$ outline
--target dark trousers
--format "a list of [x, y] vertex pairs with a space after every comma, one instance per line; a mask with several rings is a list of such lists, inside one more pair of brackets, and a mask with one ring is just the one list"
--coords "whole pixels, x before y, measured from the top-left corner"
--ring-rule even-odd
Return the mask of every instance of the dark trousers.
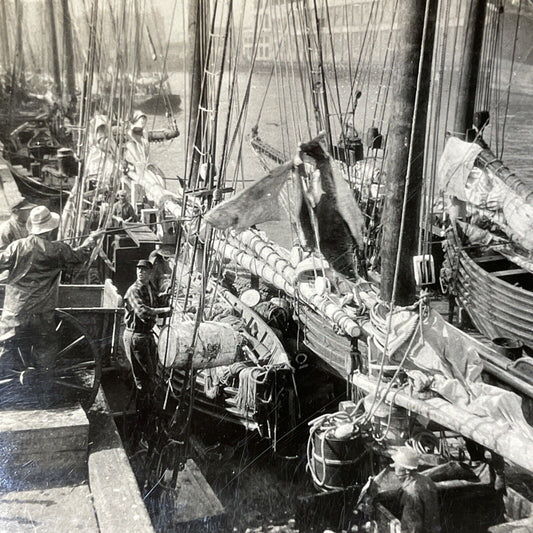
[[126, 329], [123, 335], [124, 346], [126, 355], [130, 363], [137, 391], [136, 404], [138, 423], [139, 439], [142, 435], [149, 440], [154, 430], [154, 417], [152, 401], [155, 388], [155, 377], [157, 365], [157, 352], [156, 345], [153, 334], [136, 333]]
[[138, 333], [125, 329], [123, 337], [125, 352], [131, 367], [136, 387], [148, 393], [153, 392], [156, 369], [156, 360], [157, 356], [155, 340], [152, 333]]

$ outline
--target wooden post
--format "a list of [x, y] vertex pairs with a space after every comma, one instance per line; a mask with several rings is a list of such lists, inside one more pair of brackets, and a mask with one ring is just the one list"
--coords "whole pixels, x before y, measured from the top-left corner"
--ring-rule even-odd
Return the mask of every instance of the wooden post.
[[64, 49], [66, 73], [66, 90], [69, 97], [72, 98], [75, 94], [76, 87], [74, 65], [74, 55], [71, 16], [69, 10], [68, 0], [62, 0], [63, 32]]
[[24, 89], [25, 81], [23, 72], [24, 68], [22, 29], [23, 11], [23, 7], [22, 0], [15, 0], [14, 8], [16, 24], [14, 50], [14, 56], [11, 68], [11, 74], [10, 79], [11, 91], [9, 101], [9, 105], [7, 125], [7, 130], [11, 130], [12, 118], [14, 109], [19, 106], [22, 93]]
[[141, 52], [142, 48], [141, 43], [142, 29], [144, 18], [140, 12], [140, 8], [138, 0], [135, 0], [134, 6], [135, 20], [134, 47], [134, 77], [140, 76], [141, 72]]
[[47, 0], [46, 8], [47, 7], [50, 36], [50, 38], [52, 53], [54, 83], [54, 95], [59, 98], [61, 97], [61, 82], [59, 58], [57, 38], [54, 9], [54, 4], [53, 0]]
[[454, 125], [454, 133], [459, 134], [466, 134], [467, 130], [472, 127], [473, 119], [475, 108], [475, 101], [478, 79], [481, 55], [480, 51], [483, 40], [485, 17], [487, 0], [470, 0], [466, 8], [468, 15], [465, 27], [466, 35], [464, 47], [464, 55], [462, 61], [462, 70], [459, 84]]
[[[425, 36], [423, 64], [420, 78], [419, 73], [420, 57], [424, 35], [424, 24], [427, 2], [423, 0], [404, 0], [399, 3], [398, 24], [401, 29], [396, 46], [396, 65], [393, 76], [392, 87], [394, 103], [389, 136], [386, 149], [386, 200], [382, 218], [383, 232], [382, 244], [381, 295], [383, 300], [399, 305], [410, 305], [415, 299], [415, 286], [412, 262], [412, 257], [415, 253], [418, 234], [418, 213], [420, 202], [427, 111], [431, 78], [431, 66], [437, 5], [437, 0], [428, 0], [428, 17]], [[403, 235], [400, 235], [404, 196], [408, 173], [409, 177]], [[394, 285], [398, 252], [400, 256], [396, 291]], [[412, 132], [416, 101], [416, 115]]]

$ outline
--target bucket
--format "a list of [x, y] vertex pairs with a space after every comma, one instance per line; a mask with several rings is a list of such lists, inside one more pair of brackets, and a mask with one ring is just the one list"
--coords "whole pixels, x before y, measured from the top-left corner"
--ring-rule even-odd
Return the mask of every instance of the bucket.
[[493, 347], [497, 352], [506, 357], [514, 361], [522, 356], [522, 351], [524, 346], [522, 342], [518, 339], [513, 339], [505, 337], [499, 337], [492, 339]]
[[367, 455], [362, 436], [358, 433], [349, 438], [341, 439], [326, 435], [329, 428], [322, 430], [318, 430], [312, 434], [312, 455], [311, 459], [312, 467], [321, 484], [315, 482], [315, 486], [320, 490], [327, 490], [345, 488], [361, 482], [366, 472], [362, 459]]
[[404, 445], [408, 435], [409, 425], [409, 418], [406, 410], [400, 407], [388, 404], [384, 402], [375, 401], [372, 395], [365, 396], [364, 407], [366, 412], [372, 411], [371, 424], [372, 422], [373, 433], [375, 437], [384, 437], [384, 441], [389, 445]]

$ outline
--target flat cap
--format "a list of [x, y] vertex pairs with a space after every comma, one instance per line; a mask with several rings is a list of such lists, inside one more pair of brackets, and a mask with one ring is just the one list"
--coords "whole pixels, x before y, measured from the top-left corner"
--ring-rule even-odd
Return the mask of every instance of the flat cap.
[[152, 263], [148, 260], [144, 259], [142, 259], [137, 262], [137, 268], [141, 268], [152, 269], [153, 267]]

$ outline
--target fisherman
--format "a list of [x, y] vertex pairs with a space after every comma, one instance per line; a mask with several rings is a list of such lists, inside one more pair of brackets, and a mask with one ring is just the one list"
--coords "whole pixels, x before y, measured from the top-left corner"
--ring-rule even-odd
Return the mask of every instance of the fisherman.
[[79, 248], [73, 248], [68, 244], [54, 240], [60, 217], [57, 213], [50, 212], [46, 206], [37, 206], [30, 211], [28, 222], [29, 236], [12, 242], [0, 254], [0, 271], [9, 270], [3, 308], [0, 324], [0, 341], [3, 341], [3, 348], [0, 358], [0, 368], [16, 369], [24, 359], [25, 366], [33, 366], [37, 368], [48, 368], [53, 367], [57, 344], [54, 316], [58, 297], [58, 287], [61, 275], [64, 270], [81, 264], [89, 258], [99, 233], [91, 234]]
[[402, 483], [401, 500], [402, 513], [401, 520], [401, 531], [412, 533], [441, 533], [441, 528], [439, 504], [437, 490], [434, 482], [428, 477], [417, 472], [418, 464], [418, 454], [412, 449], [408, 447], [401, 447], [393, 457], [395, 474]]
[[23, 199], [11, 207], [11, 215], [9, 219], [3, 222], [0, 226], [0, 250], [5, 249], [8, 245], [14, 241], [28, 236], [28, 231], [26, 225], [30, 212], [36, 206], [27, 200]]
[[125, 222], [137, 222], [137, 216], [133, 207], [127, 198], [126, 190], [122, 189], [117, 192], [117, 199], [113, 206], [112, 215], [114, 220], [121, 224]]
[[155, 389], [155, 374], [157, 366], [157, 353], [153, 330], [157, 317], [167, 315], [171, 308], [167, 306], [169, 293], [157, 294], [151, 282], [153, 266], [149, 260], [138, 260], [136, 272], [137, 279], [128, 289], [124, 297], [126, 311], [125, 316], [125, 330], [123, 336], [125, 351], [131, 367], [134, 380], [138, 392], [137, 401], [137, 410], [138, 422], [140, 426], [139, 437], [150, 438], [151, 397]]

